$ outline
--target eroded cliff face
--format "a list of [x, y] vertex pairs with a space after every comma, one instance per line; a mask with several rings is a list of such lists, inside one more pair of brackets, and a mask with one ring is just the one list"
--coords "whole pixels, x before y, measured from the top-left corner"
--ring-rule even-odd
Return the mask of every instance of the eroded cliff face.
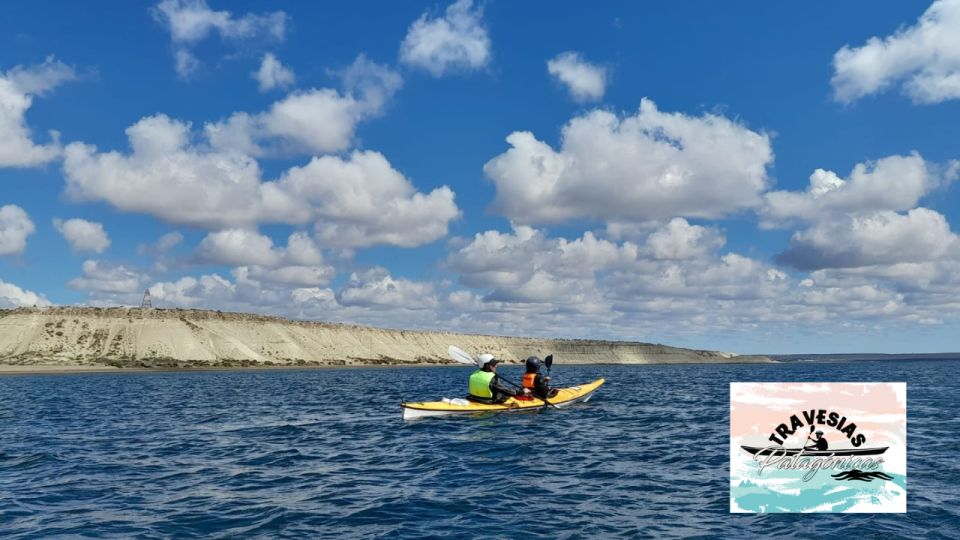
[[198, 310], [119, 308], [56, 307], [52, 308], [23, 308], [0, 311], [0, 364], [13, 365], [112, 366], [121, 367], [190, 367], [415, 364], [449, 364], [447, 350], [451, 343], [473, 354], [489, 352], [508, 362], [520, 361], [530, 355], [554, 354], [556, 363], [664, 363], [765, 362], [768, 358], [679, 348], [662, 345], [629, 342], [525, 338], [384, 329], [351, 325], [300, 321], [249, 314]]

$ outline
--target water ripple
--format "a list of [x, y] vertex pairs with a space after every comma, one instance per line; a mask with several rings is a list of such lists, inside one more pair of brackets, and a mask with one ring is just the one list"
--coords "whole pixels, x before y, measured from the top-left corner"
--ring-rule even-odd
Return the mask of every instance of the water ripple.
[[[609, 381], [593, 401], [571, 409], [402, 423], [398, 403], [406, 398], [461, 394], [467, 371], [443, 368], [141, 374], [3, 377], [0, 385], [0, 538], [99, 537], [409, 538], [481, 536], [495, 538], [775, 537], [956, 538], [960, 525], [960, 465], [950, 458], [960, 453], [960, 421], [953, 412], [960, 381], [941, 374], [958, 370], [960, 362], [890, 362], [853, 364], [798, 364], [771, 366], [558, 366], [553, 375], [571, 384], [603, 376]], [[907, 380], [909, 387], [908, 514], [793, 516], [728, 514], [729, 381]]]

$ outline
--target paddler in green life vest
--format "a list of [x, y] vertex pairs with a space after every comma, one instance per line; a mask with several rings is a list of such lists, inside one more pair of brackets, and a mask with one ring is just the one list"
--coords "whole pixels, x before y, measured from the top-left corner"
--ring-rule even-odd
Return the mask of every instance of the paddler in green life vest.
[[496, 367], [499, 362], [492, 354], [484, 354], [479, 357], [481, 367], [469, 376], [469, 394], [468, 399], [475, 402], [491, 404], [501, 404], [511, 397], [521, 394], [526, 395], [530, 393], [528, 389], [515, 390], [502, 384], [496, 373]]

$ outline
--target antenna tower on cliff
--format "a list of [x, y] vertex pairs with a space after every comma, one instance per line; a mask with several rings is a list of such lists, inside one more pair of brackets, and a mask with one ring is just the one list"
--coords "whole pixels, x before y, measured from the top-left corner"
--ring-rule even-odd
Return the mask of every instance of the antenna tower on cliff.
[[142, 309], [148, 308], [152, 308], [152, 302], [150, 293], [148, 289], [144, 291], [144, 293], [141, 305]]

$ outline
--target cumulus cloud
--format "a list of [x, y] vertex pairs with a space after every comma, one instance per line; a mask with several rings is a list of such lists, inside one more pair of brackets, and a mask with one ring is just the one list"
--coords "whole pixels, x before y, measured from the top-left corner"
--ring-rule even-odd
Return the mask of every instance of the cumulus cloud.
[[300, 231], [290, 235], [286, 249], [274, 246], [272, 239], [255, 231], [240, 229], [228, 229], [209, 234], [201, 242], [194, 257], [195, 262], [236, 266], [233, 272], [243, 281], [303, 287], [327, 285], [336, 274], [335, 267], [325, 264], [320, 249], [309, 235]]
[[589, 232], [574, 240], [548, 238], [542, 231], [526, 226], [517, 226], [512, 233], [489, 231], [475, 235], [472, 241], [448, 258], [448, 265], [459, 273], [461, 283], [470, 287], [490, 290], [485, 299], [499, 301], [580, 305], [580, 309], [588, 309], [601, 301], [594, 280], [596, 273], [619, 267], [623, 268], [638, 257], [638, 246], [629, 242], [619, 245], [596, 237]]
[[239, 153], [217, 153], [205, 151], [190, 144], [190, 125], [162, 115], [143, 118], [126, 130], [133, 152], [127, 155], [115, 151], [99, 153], [95, 146], [73, 142], [65, 148], [64, 165], [68, 195], [75, 201], [106, 201], [122, 211], [152, 214], [168, 222], [197, 226], [207, 226], [247, 224], [256, 219], [264, 200], [271, 196], [271, 186], [260, 182], [260, 168], [254, 159]]
[[461, 214], [454, 201], [454, 194], [446, 185], [426, 194], [417, 192], [411, 183], [379, 153], [354, 151], [347, 159], [336, 156], [317, 157], [303, 167], [293, 167], [278, 181], [277, 188], [293, 199], [309, 206], [315, 221], [315, 234], [323, 245], [337, 247], [365, 247], [378, 244], [412, 247], [433, 241], [446, 235], [449, 222]]
[[614, 242], [588, 232], [576, 239], [552, 238], [542, 230], [517, 225], [512, 232], [485, 231], [450, 255], [445, 264], [459, 275], [459, 283], [468, 289], [449, 292], [442, 309], [452, 314], [447, 319], [460, 330], [536, 335], [557, 335], [579, 337], [604, 335], [621, 339], [664, 339], [664, 335], [680, 336], [770, 327], [823, 318], [826, 308], [802, 305], [797, 284], [784, 272], [767, 263], [735, 253], [717, 253], [724, 241], [721, 232], [678, 219], [650, 227], [634, 241]]
[[[274, 270], [251, 267], [240, 267], [233, 270], [229, 278], [213, 273], [196, 277], [186, 276], [176, 280], [155, 283], [148, 288], [155, 303], [167, 307], [190, 307], [236, 311], [253, 311], [303, 319], [313, 319], [406, 328], [419, 327], [429, 328], [436, 324], [436, 313], [443, 308], [434, 284], [393, 277], [386, 269], [378, 267], [355, 271], [337, 292], [329, 288], [323, 279], [316, 279], [307, 275], [295, 276], [295, 271], [289, 268]], [[287, 273], [278, 279], [278, 272]]]
[[938, 187], [955, 179], [957, 175], [957, 164], [946, 167], [938, 167], [925, 161], [919, 154], [914, 153], [908, 156], [889, 156], [876, 161], [857, 164], [846, 179], [831, 171], [818, 169], [811, 175], [808, 189], [804, 192], [777, 191], [766, 193], [764, 204], [759, 210], [763, 227], [774, 227], [797, 220], [812, 221], [830, 214], [857, 213], [881, 211], [901, 211], [915, 207], [921, 197]]
[[35, 231], [35, 227], [28, 214], [21, 207], [14, 205], [6, 205], [0, 208], [0, 256], [21, 254], [25, 251], [27, 237]]
[[188, 308], [193, 307], [199, 307], [207, 309], [215, 309], [227, 307], [238, 288], [228, 280], [216, 274], [198, 277], [186, 276], [174, 281], [153, 283], [148, 289], [155, 303], [162, 306]]
[[638, 114], [621, 118], [608, 111], [596, 110], [575, 118], [563, 128], [561, 149], [557, 151], [528, 132], [514, 132], [506, 138], [512, 148], [484, 165], [485, 174], [496, 184], [495, 209], [519, 224], [554, 223], [577, 219], [630, 222], [687, 217], [716, 218], [758, 205], [769, 182], [766, 169], [773, 159], [769, 135], [753, 132], [740, 124], [718, 115], [708, 113], [698, 117], [659, 111], [652, 101], [643, 99]]
[[603, 97], [607, 80], [607, 72], [604, 67], [598, 66], [584, 60], [578, 52], [567, 51], [547, 61], [548, 73], [565, 85], [573, 98], [578, 101], [598, 101]]
[[252, 156], [298, 153], [315, 154], [342, 151], [351, 146], [357, 124], [361, 121], [379, 115], [385, 105], [402, 84], [402, 78], [395, 72], [360, 55], [342, 74], [346, 93], [341, 93], [333, 89], [313, 89], [293, 93], [271, 105], [269, 110], [256, 114], [241, 112], [235, 113], [226, 120], [205, 124], [205, 134], [214, 148], [223, 151], [233, 151]]
[[469, 71], [478, 69], [487, 65], [491, 56], [491, 43], [484, 25], [481, 8], [473, 9], [472, 0], [459, 0], [447, 8], [443, 17], [431, 18], [425, 13], [411, 25], [401, 45], [400, 60], [407, 65], [427, 71], [436, 78], [453, 71]]
[[445, 235], [449, 221], [460, 216], [451, 190], [445, 185], [426, 194], [420, 192], [378, 152], [354, 152], [345, 157], [327, 156], [315, 158], [305, 166], [288, 169], [277, 182], [263, 182], [258, 162], [241, 152], [215, 151], [190, 143], [190, 125], [161, 115], [144, 118], [126, 130], [133, 152], [127, 155], [114, 151], [100, 153], [93, 146], [74, 142], [66, 147], [64, 164], [68, 195], [76, 201], [103, 200], [123, 211], [152, 214], [168, 222], [217, 229], [235, 228], [250, 229], [259, 223], [314, 224], [317, 236], [327, 246], [348, 248], [387, 244], [409, 247], [431, 242]]
[[0, 279], [0, 308], [32, 307], [35, 306], [47, 306], [52, 305], [45, 296], [21, 288], [14, 284], [6, 282]]
[[30, 66], [18, 65], [4, 73], [0, 73], [0, 167], [32, 167], [44, 164], [59, 157], [61, 150], [56, 131], [50, 133], [51, 141], [48, 145], [35, 144], [25, 120], [25, 113], [31, 107], [34, 97], [43, 95], [65, 82], [76, 79], [76, 74], [73, 68], [55, 59], [51, 55], [41, 64]]
[[175, 49], [176, 68], [178, 75], [186, 79], [198, 68], [199, 62], [190, 50], [191, 46], [216, 33], [224, 40], [235, 42], [250, 41], [282, 41], [286, 35], [287, 15], [281, 11], [263, 15], [251, 14], [235, 16], [229, 11], [212, 11], [205, 0], [162, 0], [152, 11], [154, 18], [169, 30]]
[[244, 229], [229, 229], [210, 233], [202, 240], [197, 252], [198, 262], [213, 264], [236, 265], [253, 264], [272, 266], [278, 263], [282, 255], [274, 246], [270, 238], [255, 231]]
[[64, 221], [58, 218], [53, 220], [54, 228], [63, 235], [74, 252], [85, 252], [102, 253], [111, 243], [109, 238], [101, 223], [92, 222], [77, 218]]
[[295, 74], [291, 69], [285, 66], [271, 53], [266, 53], [262, 58], [260, 66], [258, 70], [252, 73], [252, 77], [258, 82], [260, 91], [264, 92], [278, 88], [286, 88], [294, 84], [295, 80]]
[[857, 164], [848, 177], [843, 178], [831, 171], [818, 169], [811, 175], [808, 190], [801, 192], [776, 191], [766, 194], [764, 205], [759, 211], [762, 227], [771, 228], [799, 224], [805, 227], [792, 236], [789, 248], [777, 257], [778, 262], [803, 270], [830, 268], [851, 268], [932, 261], [945, 256], [955, 244], [955, 238], [944, 216], [932, 210], [917, 207], [920, 199], [935, 189], [953, 181], [957, 175], [957, 163], [940, 166], [926, 162], [922, 157], [915, 153], [908, 156], [891, 156], [872, 162]]
[[338, 302], [345, 306], [358, 306], [379, 309], [401, 308], [406, 309], [424, 309], [437, 307], [438, 302], [432, 286], [428, 283], [416, 282], [399, 278], [393, 278], [385, 268], [374, 268], [368, 270], [351, 274], [349, 281], [337, 296]]
[[851, 102], [868, 95], [883, 91], [898, 84], [914, 103], [929, 104], [960, 98], [960, 42], [957, 38], [957, 29], [960, 25], [960, 0], [936, 0], [913, 26], [902, 28], [884, 38], [872, 37], [862, 46], [853, 48], [845, 46], [836, 52], [833, 59], [834, 73], [832, 81], [836, 99], [842, 102]]
[[136, 293], [141, 290], [141, 286], [149, 277], [129, 266], [94, 260], [86, 260], [82, 265], [83, 275], [69, 281], [67, 285], [71, 288], [79, 290], [101, 293], [118, 294], [125, 294]]
[[778, 261], [802, 270], [888, 265], [907, 262], [920, 262], [937, 259], [946, 254], [957, 240], [943, 215], [925, 208], [916, 208], [904, 214], [893, 212], [880, 212], [862, 216], [850, 216], [818, 222], [812, 227], [797, 233], [792, 237], [789, 249], [778, 257]]
[[722, 233], [714, 228], [692, 225], [683, 218], [674, 218], [665, 226], [650, 234], [646, 242], [649, 254], [656, 259], [674, 259], [681, 260], [686, 259], [701, 258], [714, 252], [725, 244], [725, 239]]
[[307, 266], [295, 265], [275, 268], [266, 268], [261, 266], [237, 267], [236, 272], [242, 272], [243, 276], [252, 279], [269, 284], [302, 287], [327, 286], [336, 274], [335, 269], [331, 266], [322, 265], [316, 266]]
[[286, 248], [274, 246], [272, 239], [253, 230], [239, 229], [227, 229], [208, 234], [201, 242], [194, 257], [196, 263], [217, 264], [244, 267], [252, 277], [262, 277], [274, 282], [313, 285], [329, 281], [334, 273], [334, 268], [326, 265], [320, 249], [309, 235], [303, 232], [295, 232], [289, 236]]

